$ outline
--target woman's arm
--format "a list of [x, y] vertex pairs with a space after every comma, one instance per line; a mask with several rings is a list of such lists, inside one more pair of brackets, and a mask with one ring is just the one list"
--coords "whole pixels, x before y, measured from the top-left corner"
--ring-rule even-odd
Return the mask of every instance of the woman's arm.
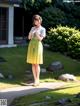
[[46, 33], [46, 29], [44, 28], [43, 27], [40, 31], [40, 36], [37, 32], [36, 35], [38, 39], [38, 40], [42, 41], [43, 39], [44, 37], [45, 39]]
[[28, 38], [29, 40], [32, 39], [32, 34], [34, 27], [32, 27], [29, 33]]
[[36, 34], [37, 39], [40, 41], [42, 41], [44, 37], [39, 35], [40, 34]]
[[32, 35], [33, 34], [29, 33], [28, 38], [29, 40], [32, 39]]

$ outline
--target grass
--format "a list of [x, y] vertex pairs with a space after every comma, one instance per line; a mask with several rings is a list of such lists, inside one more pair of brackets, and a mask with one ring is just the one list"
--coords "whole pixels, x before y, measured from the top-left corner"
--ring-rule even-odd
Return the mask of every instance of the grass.
[[[56, 102], [60, 99], [64, 98], [68, 98], [71, 99], [72, 102], [71, 103], [67, 103], [67, 105], [62, 105], [65, 106], [79, 106], [76, 104], [80, 103], [80, 98], [75, 98], [75, 94], [80, 93], [80, 84], [79, 83], [75, 84], [74, 83], [72, 84], [68, 83], [67, 86], [66, 85], [63, 89], [51, 90], [47, 91], [38, 93], [39, 94], [34, 94], [22, 97], [19, 98], [14, 100], [12, 104], [16, 106], [63, 106], [61, 105], [56, 105]], [[46, 99], [46, 96], [50, 97], [50, 99]], [[43, 103], [40, 105], [37, 103], [39, 103]], [[36, 104], [34, 103], [38, 104], [39, 105], [35, 105]], [[33, 105], [31, 104], [35, 104]], [[44, 104], [45, 103], [47, 104]]]
[[[0, 70], [6, 77], [9, 73], [11, 74], [15, 77], [14, 78], [13, 80], [5, 79], [4, 80], [0, 79], [0, 89], [4, 89], [17, 86], [21, 86], [26, 83], [27, 80], [30, 80], [27, 78], [25, 78], [25, 71], [27, 70], [31, 70], [31, 66], [30, 64], [26, 64], [26, 63], [27, 47], [18, 47], [14, 48], [0, 48], [0, 56], [1, 56], [6, 59], [7, 62], [3, 63], [5, 64], [0, 64]], [[48, 67], [49, 64], [54, 61], [58, 61], [57, 60], [62, 62], [64, 66], [64, 70], [59, 72], [53, 73], [53, 74], [50, 72], [45, 73], [47, 74], [41, 74], [41, 82], [47, 81], [45, 82], [54, 81], [52, 82], [56, 81], [58, 80], [56, 80], [61, 73], [70, 73], [76, 75], [77, 79], [79, 79], [80, 81], [80, 62], [76, 61], [73, 60], [59, 53], [55, 53], [50, 51], [46, 49], [44, 49], [44, 64], [40, 66], [44, 68]]]

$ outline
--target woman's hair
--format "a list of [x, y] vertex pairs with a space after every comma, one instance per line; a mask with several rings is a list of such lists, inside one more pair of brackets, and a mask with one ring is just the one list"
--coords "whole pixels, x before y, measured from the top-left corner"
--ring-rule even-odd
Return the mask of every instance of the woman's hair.
[[41, 16], [36, 14], [36, 15], [33, 16], [32, 20], [34, 23], [34, 20], [38, 20], [39, 22], [39, 19], [42, 24], [42, 17]]

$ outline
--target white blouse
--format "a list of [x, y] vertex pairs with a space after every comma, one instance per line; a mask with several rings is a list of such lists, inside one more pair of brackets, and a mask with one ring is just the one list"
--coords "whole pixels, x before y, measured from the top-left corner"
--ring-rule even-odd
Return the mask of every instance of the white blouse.
[[34, 35], [35, 31], [36, 32], [42, 37], [45, 37], [46, 35], [46, 29], [44, 27], [40, 26], [39, 28], [33, 27], [31, 29], [29, 33], [30, 34]]

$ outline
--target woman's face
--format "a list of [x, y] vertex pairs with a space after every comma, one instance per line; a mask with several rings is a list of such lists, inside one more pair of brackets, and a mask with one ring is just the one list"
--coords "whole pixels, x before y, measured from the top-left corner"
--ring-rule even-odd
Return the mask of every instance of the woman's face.
[[34, 20], [33, 22], [34, 26], [39, 27], [41, 24], [40, 20]]

